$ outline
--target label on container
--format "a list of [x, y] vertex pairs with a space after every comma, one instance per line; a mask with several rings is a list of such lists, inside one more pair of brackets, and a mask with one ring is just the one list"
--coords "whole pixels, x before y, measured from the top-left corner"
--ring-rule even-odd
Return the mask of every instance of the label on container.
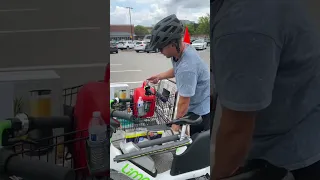
[[97, 135], [95, 134], [90, 134], [90, 140], [93, 141], [97, 141]]

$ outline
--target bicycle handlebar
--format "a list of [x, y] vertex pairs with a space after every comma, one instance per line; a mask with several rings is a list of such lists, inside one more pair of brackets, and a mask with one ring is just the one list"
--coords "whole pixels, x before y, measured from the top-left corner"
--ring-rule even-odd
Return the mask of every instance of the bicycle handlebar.
[[[1, 155], [2, 157], [3, 155], [5, 164], [4, 163], [4, 173], [7, 175], [14, 175], [19, 177], [23, 177], [25, 179], [36, 179], [57, 180], [71, 180], [75, 179], [75, 172], [73, 169], [60, 166], [43, 161], [34, 159], [24, 158], [23, 158], [19, 156], [10, 156], [11, 152], [7, 150], [3, 150], [1, 151]], [[3, 172], [3, 170], [0, 169], [0, 172]]]
[[134, 100], [132, 98], [129, 98], [125, 99], [119, 99], [117, 100], [121, 103], [122, 102], [132, 102]]
[[134, 119], [133, 115], [126, 113], [127, 112], [112, 110], [111, 108], [110, 113], [110, 117], [114, 117], [122, 119], [129, 120], [133, 121]]

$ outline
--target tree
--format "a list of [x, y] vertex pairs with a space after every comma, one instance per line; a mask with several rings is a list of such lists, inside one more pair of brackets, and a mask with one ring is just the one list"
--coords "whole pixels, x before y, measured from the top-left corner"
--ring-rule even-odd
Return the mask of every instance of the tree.
[[134, 31], [137, 36], [143, 36], [147, 34], [149, 34], [149, 32], [147, 28], [143, 26], [139, 25], [138, 25], [134, 27]]
[[205, 16], [200, 17], [198, 22], [199, 24], [196, 31], [197, 31], [197, 34], [210, 35], [210, 15], [208, 14]]
[[190, 35], [194, 35], [195, 33], [195, 31], [194, 24], [186, 24], [184, 25], [188, 27], [188, 30]]

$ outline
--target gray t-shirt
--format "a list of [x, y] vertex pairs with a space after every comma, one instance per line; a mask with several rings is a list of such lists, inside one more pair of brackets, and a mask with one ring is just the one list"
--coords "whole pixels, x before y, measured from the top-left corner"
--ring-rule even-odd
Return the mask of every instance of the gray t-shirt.
[[188, 112], [192, 112], [199, 115], [207, 115], [210, 111], [210, 78], [209, 67], [201, 58], [196, 50], [190, 45], [186, 45], [186, 47], [180, 59], [177, 61], [172, 60], [177, 86], [178, 91], [180, 96], [186, 97], [190, 97], [190, 101], [189, 108]]
[[252, 147], [247, 159], [258, 158], [263, 158], [278, 166], [282, 166], [291, 170], [302, 168], [310, 165], [320, 160], [320, 40], [318, 35], [320, 31], [315, 27], [306, 13], [305, 6], [298, 1], [262, 0], [225, 0], [214, 22], [213, 42], [214, 68], [216, 88], [223, 106], [233, 110], [242, 111], [258, 111]]

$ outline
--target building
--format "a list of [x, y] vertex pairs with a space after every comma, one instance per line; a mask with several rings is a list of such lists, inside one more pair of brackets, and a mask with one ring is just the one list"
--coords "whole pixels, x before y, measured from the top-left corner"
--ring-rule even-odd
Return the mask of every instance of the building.
[[133, 41], [136, 37], [136, 36], [134, 32], [134, 25], [130, 26], [131, 25], [110, 25], [110, 40], [117, 40], [115, 41], [123, 40], [130, 40], [131, 38], [131, 31], [132, 29], [133, 37]]

